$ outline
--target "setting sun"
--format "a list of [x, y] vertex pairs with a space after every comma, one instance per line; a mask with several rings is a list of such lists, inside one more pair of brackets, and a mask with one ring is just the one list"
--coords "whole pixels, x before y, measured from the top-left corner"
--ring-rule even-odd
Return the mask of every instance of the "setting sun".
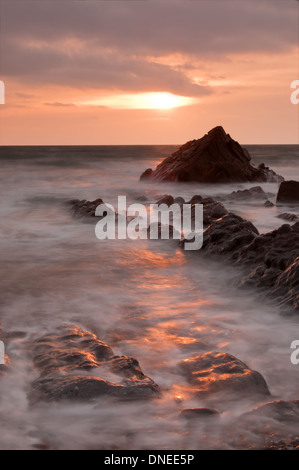
[[77, 104], [81, 106], [99, 106], [117, 109], [168, 109], [190, 105], [196, 103], [198, 100], [194, 98], [176, 95], [168, 92], [147, 92], [147, 93], [107, 95], [91, 99]]
[[166, 92], [160, 92], [156, 93], [148, 93], [148, 108], [159, 109], [167, 109], [186, 105], [191, 104], [193, 100], [191, 98], [174, 95], [170, 93]]

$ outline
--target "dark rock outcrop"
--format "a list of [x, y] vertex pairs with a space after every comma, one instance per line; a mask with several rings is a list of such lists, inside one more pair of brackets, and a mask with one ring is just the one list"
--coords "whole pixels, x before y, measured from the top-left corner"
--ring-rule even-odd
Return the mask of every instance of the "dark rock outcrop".
[[140, 180], [155, 181], [184, 182], [217, 183], [240, 182], [280, 182], [284, 179], [273, 171], [263, 165], [256, 167], [251, 162], [251, 158], [247, 150], [241, 147], [241, 145], [230, 137], [221, 126], [213, 128], [208, 134], [199, 139], [188, 142], [182, 146], [174, 153], [162, 161], [154, 171], [147, 169], [141, 176]]
[[149, 168], [150, 169], [145, 170], [140, 177], [140, 181], [145, 181], [150, 179], [152, 175], [153, 171], [153, 170]]
[[277, 203], [299, 203], [299, 182], [291, 180], [289, 181], [283, 181], [280, 185], [277, 196]]
[[123, 356], [114, 356], [112, 349], [93, 334], [76, 326], [62, 327], [59, 331], [35, 340], [32, 346], [33, 362], [40, 374], [39, 378], [33, 383], [30, 398], [31, 402], [40, 401], [81, 400], [91, 400], [103, 396], [110, 396], [125, 399], [146, 399], [158, 395], [160, 391], [158, 385], [143, 373], [137, 360], [131, 357]]
[[198, 195], [193, 196], [190, 201], [186, 202], [184, 200], [182, 197], [173, 198], [173, 196], [169, 195], [165, 195], [159, 199], [156, 204], [160, 205], [164, 204], [169, 207], [173, 204], [178, 204], [182, 208], [183, 204], [187, 204], [191, 205], [191, 212], [192, 220], [194, 217], [194, 208], [195, 204], [203, 204], [203, 222], [204, 226], [207, 226], [218, 219], [228, 214], [227, 210], [222, 203], [217, 201], [210, 197], [203, 198], [202, 196]]
[[277, 216], [277, 217], [284, 220], [291, 222], [294, 222], [299, 219], [299, 218], [296, 214], [288, 213], [283, 213]]
[[257, 200], [261, 200], [266, 201], [268, 197], [267, 195], [260, 186], [256, 186], [254, 187], [249, 189], [233, 191], [232, 193], [225, 197], [225, 199], [232, 200], [244, 201]]
[[161, 197], [155, 204], [160, 205], [164, 204], [168, 206], [170, 206], [174, 203], [174, 199], [173, 196], [169, 195], [165, 195]]
[[104, 203], [102, 199], [100, 198], [95, 199], [97, 200], [91, 201], [75, 199], [68, 201], [69, 206], [70, 204], [72, 215], [77, 218], [83, 219], [88, 221], [88, 219], [96, 217], [95, 213], [97, 206], [98, 206]]
[[261, 374], [252, 370], [245, 364], [235, 357], [229, 354], [221, 352], [208, 352], [187, 359], [181, 362], [179, 366], [182, 372], [187, 378], [188, 382], [194, 387], [197, 395], [201, 397], [213, 393], [221, 393], [224, 400], [224, 392], [233, 393], [237, 393], [238, 397], [258, 395], [271, 395], [265, 381]]

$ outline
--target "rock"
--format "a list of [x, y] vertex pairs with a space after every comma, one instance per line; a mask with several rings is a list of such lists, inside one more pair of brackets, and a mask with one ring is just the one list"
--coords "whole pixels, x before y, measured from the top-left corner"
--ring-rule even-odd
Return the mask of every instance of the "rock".
[[71, 207], [72, 215], [77, 218], [86, 219], [97, 217], [95, 215], [95, 211], [97, 207], [98, 206], [104, 203], [102, 199], [98, 198], [97, 200], [91, 201], [75, 199], [68, 201], [68, 203]]
[[279, 273], [274, 280], [274, 284], [271, 290], [271, 294], [277, 297], [280, 301], [281, 305], [289, 305], [299, 312], [299, 257], [297, 257], [291, 265], [287, 267], [284, 271]]
[[198, 396], [204, 396], [209, 394], [221, 392], [222, 396], [224, 400], [224, 392], [230, 392], [237, 393], [239, 397], [257, 395], [270, 395], [268, 387], [264, 379], [260, 373], [252, 370], [245, 364], [235, 357], [229, 354], [221, 352], [208, 352], [184, 360], [179, 365], [182, 372], [187, 378], [188, 382], [193, 386]]
[[296, 214], [288, 213], [283, 213], [277, 216], [278, 218], [292, 222], [293, 222], [299, 219], [299, 218]]
[[170, 195], [165, 195], [161, 197], [155, 204], [159, 205], [166, 204], [167, 206], [171, 206], [174, 202], [174, 198]]
[[268, 208], [270, 208], [274, 207], [274, 205], [271, 201], [267, 200], [266, 202], [265, 200], [264, 206]]
[[[238, 285], [258, 288], [262, 288], [267, 295], [276, 297], [282, 307], [289, 309], [299, 310], [299, 286], [297, 280], [299, 276], [299, 262], [298, 258], [299, 248], [299, 222], [292, 225], [284, 224], [280, 228], [268, 233], [260, 234], [252, 223], [232, 213], [230, 213], [213, 222], [204, 230], [202, 251], [215, 255], [224, 255], [227, 260], [242, 267], [243, 277], [237, 280]], [[187, 240], [182, 239], [179, 243], [182, 247]]]
[[207, 251], [213, 254], [226, 254], [229, 258], [233, 259], [239, 252], [242, 247], [246, 246], [252, 242], [258, 234], [258, 231], [253, 224], [232, 213], [229, 213], [209, 226], [204, 232], [203, 250]]
[[176, 230], [172, 224], [163, 224], [159, 222], [153, 222], [148, 226], [147, 231], [147, 238], [153, 240], [167, 239], [172, 239], [179, 240], [181, 237], [180, 233]]
[[186, 203], [184, 199], [185, 198], [180, 197], [176, 197], [174, 200], [175, 205], [176, 204], [179, 204], [181, 206]]
[[299, 400], [294, 401], [277, 401], [269, 402], [258, 407], [242, 415], [241, 419], [244, 419], [252, 421], [260, 420], [265, 418], [287, 424], [287, 423], [291, 423], [298, 424], [299, 418]]
[[149, 168], [144, 171], [140, 177], [140, 181], [144, 181], [149, 180], [152, 174], [153, 170]]
[[299, 201], [299, 182], [291, 180], [289, 181], [283, 181], [280, 185], [277, 196], [277, 203], [298, 203]]
[[110, 396], [125, 399], [146, 399], [159, 395], [160, 390], [157, 384], [143, 373], [138, 362], [135, 358], [124, 356], [114, 356], [112, 349], [105, 343], [101, 341], [92, 333], [77, 326], [67, 326], [51, 334], [46, 335], [34, 341], [32, 345], [33, 362], [40, 374], [39, 378], [33, 382], [29, 401], [91, 400], [103, 396]]
[[263, 234], [257, 237], [248, 245], [242, 248], [238, 254], [238, 260], [239, 264], [246, 264], [251, 273], [240, 282], [244, 285], [252, 285], [256, 287], [266, 288], [269, 295], [276, 297], [282, 306], [290, 307], [295, 310], [299, 310], [299, 285], [298, 281], [299, 267], [299, 261], [298, 257], [299, 249], [299, 222], [291, 226], [287, 224], [281, 226], [280, 228], [269, 233]]
[[192, 200], [188, 201], [188, 204], [202, 204], [202, 202], [204, 198], [202, 196], [198, 195], [194, 195], [191, 199]]
[[226, 133], [222, 127], [218, 126], [213, 129], [207, 134], [200, 139], [188, 142], [182, 146], [174, 153], [162, 161], [154, 171], [147, 170], [141, 176], [141, 180], [180, 182], [223, 183], [234, 182], [248, 182], [252, 181], [261, 182], [280, 182], [284, 179], [265, 166], [258, 168], [251, 164], [251, 158], [248, 152], [244, 149]]
[[183, 409], [181, 413], [180, 412], [180, 417], [181, 417], [188, 420], [200, 419], [213, 418], [218, 418], [220, 417], [220, 413], [216, 410], [208, 408], [192, 408], [188, 409]]
[[232, 200], [239, 200], [243, 201], [254, 200], [258, 199], [259, 200], [267, 200], [267, 195], [260, 186], [258, 186], [249, 189], [233, 191], [230, 195], [226, 196], [225, 199]]
[[149, 202], [148, 197], [144, 195], [139, 195], [141, 196], [137, 196], [136, 199], [139, 202], [143, 203], [147, 203]]
[[203, 204], [203, 222], [204, 226], [207, 226], [211, 224], [217, 220], [229, 214], [227, 210], [223, 205], [222, 203], [216, 201], [211, 198], [204, 198], [201, 203]]

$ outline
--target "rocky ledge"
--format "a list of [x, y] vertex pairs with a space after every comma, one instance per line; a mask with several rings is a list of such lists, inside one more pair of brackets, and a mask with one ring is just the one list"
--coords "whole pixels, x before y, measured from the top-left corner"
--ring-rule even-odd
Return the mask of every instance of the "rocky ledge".
[[257, 229], [252, 223], [233, 213], [229, 213], [209, 226], [204, 232], [203, 251], [214, 255], [222, 255], [232, 262], [242, 267], [244, 277], [238, 280], [239, 285], [258, 287], [266, 290], [268, 294], [277, 298], [281, 306], [286, 306], [299, 312], [299, 222], [292, 225], [284, 224], [280, 228], [268, 233], [260, 234]]
[[217, 126], [201, 138], [197, 140], [193, 140], [188, 142], [182, 146], [175, 152], [160, 163], [155, 170], [147, 169], [140, 177], [141, 181], [195, 182], [206, 183], [252, 182], [280, 182], [285, 179], [278, 175], [272, 170], [262, 164], [257, 167], [251, 163], [251, 158], [247, 150], [242, 147], [239, 143], [231, 138], [224, 130], [221, 126]]
[[112, 350], [108, 345], [101, 341], [92, 333], [77, 326], [65, 326], [52, 333], [35, 340], [31, 346], [33, 363], [40, 375], [33, 383], [29, 398], [31, 402], [42, 401], [50, 401], [73, 400], [77, 401], [97, 399], [101, 397], [115, 397], [119, 399], [148, 399], [159, 395], [160, 390], [157, 384], [143, 373], [138, 362], [135, 358], [124, 356], [115, 356]]
[[264, 379], [260, 373], [252, 370], [244, 363], [232, 355], [222, 352], [207, 352], [184, 360], [179, 365], [180, 370], [194, 389], [197, 397], [203, 398], [207, 395], [217, 393], [221, 393], [222, 401], [226, 398], [232, 398], [232, 394], [237, 394], [238, 398], [245, 397], [253, 397], [258, 395], [265, 396], [271, 395]]

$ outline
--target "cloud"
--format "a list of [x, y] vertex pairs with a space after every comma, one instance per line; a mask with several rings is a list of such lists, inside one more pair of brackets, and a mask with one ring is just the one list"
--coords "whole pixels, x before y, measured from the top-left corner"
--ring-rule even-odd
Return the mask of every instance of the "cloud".
[[[221, 62], [234, 54], [259, 53], [281, 53], [297, 46], [297, 20], [298, 2], [291, 0], [196, 0], [98, 1], [29, 1], [2, 0], [2, 29], [1, 36], [2, 48], [1, 75], [17, 78], [25, 83], [36, 85], [54, 84], [70, 87], [129, 92], [166, 91], [185, 96], [197, 97], [211, 93], [211, 89], [203, 83], [194, 83], [191, 73], [195, 63], [214, 61]], [[170, 64], [162, 58], [176, 54], [186, 58], [183, 64]]]
[[49, 103], [44, 103], [45, 106], [60, 107], [76, 107], [76, 105], [72, 103], [53, 102], [47, 102]]

